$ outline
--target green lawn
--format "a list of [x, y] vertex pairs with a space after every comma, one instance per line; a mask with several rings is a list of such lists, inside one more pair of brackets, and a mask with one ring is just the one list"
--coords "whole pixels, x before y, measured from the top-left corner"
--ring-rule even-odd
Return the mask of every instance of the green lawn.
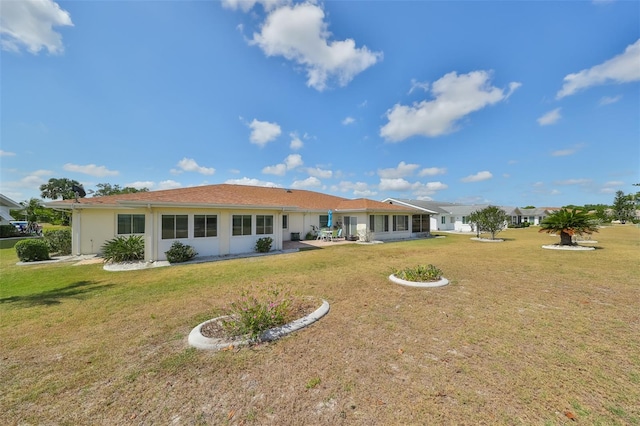
[[[68, 263], [18, 266], [14, 248], [0, 250], [0, 424], [365, 424], [573, 424], [572, 415], [582, 424], [640, 425], [640, 228], [629, 225], [604, 228], [592, 237], [600, 248], [591, 252], [569, 252], [541, 249], [560, 238], [537, 233], [537, 228], [506, 230], [498, 235], [505, 243], [483, 243], [469, 240], [471, 236], [446, 234], [446, 238], [368, 245], [339, 245], [296, 253], [127, 272], [105, 272], [100, 264], [74, 266]], [[332, 304], [328, 315], [310, 327], [271, 344], [217, 353], [189, 349], [186, 336], [197, 323], [216, 315], [245, 288], [251, 285], [282, 284], [297, 294], [324, 298]], [[391, 269], [430, 263], [440, 268], [452, 284], [436, 289], [406, 288], [387, 281]]]

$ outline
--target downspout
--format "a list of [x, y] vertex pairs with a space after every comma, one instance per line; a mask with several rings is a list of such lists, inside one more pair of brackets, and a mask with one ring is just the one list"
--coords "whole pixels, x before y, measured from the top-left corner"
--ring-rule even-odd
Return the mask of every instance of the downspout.
[[[72, 229], [76, 235], [76, 254], [78, 257], [81, 253], [81, 209], [77, 209], [77, 221], [73, 219], [76, 214], [72, 214]], [[74, 213], [76, 212], [75, 204], [72, 209]]]
[[[154, 213], [151, 207], [150, 202], [147, 206], [149, 213], [150, 223], [150, 227], [148, 228], [145, 227], [145, 232], [148, 236], [149, 248], [145, 254], [146, 261], [153, 262], [157, 257], [157, 253], [156, 232], [154, 224], [155, 222], [154, 217]], [[148, 229], [152, 230], [149, 233]]]

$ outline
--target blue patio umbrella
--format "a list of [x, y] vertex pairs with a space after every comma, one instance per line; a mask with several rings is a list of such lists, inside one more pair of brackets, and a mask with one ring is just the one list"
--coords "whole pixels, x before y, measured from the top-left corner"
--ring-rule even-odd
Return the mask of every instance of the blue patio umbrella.
[[332, 225], [332, 210], [329, 210], [328, 213], [328, 218], [327, 227], [329, 227], [329, 229]]

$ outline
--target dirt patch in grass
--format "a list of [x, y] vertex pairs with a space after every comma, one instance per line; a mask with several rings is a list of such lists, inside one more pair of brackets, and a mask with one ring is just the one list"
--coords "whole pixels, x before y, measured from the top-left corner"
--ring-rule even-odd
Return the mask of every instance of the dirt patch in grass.
[[[640, 310], [640, 229], [630, 226], [615, 226], [599, 231], [599, 249], [588, 254], [540, 249], [550, 238], [533, 228], [506, 230], [499, 235], [510, 242], [503, 244], [477, 244], [464, 235], [447, 234], [447, 238], [368, 245], [338, 245], [316, 250], [272, 256], [114, 274], [102, 270], [101, 265], [72, 266], [59, 264], [18, 269], [13, 251], [0, 250], [0, 340], [3, 344], [0, 362], [0, 424], [325, 424], [373, 425], [404, 424], [574, 424], [567, 412], [582, 424], [640, 424]], [[247, 284], [285, 284], [297, 295], [310, 295], [330, 301], [332, 311], [319, 322], [274, 342], [226, 352], [199, 351], [189, 347], [187, 337], [194, 325], [220, 315], [224, 306]], [[424, 289], [399, 286], [387, 281], [390, 270], [427, 263], [435, 264], [452, 283], [444, 288]]]

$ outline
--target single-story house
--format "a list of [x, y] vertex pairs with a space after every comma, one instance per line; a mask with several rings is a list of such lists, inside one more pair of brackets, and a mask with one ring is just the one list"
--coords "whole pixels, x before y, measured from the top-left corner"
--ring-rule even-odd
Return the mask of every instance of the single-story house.
[[10, 210], [23, 210], [24, 208], [22, 205], [1, 194], [0, 195], [0, 225], [9, 225], [14, 219], [10, 214]]
[[[463, 232], [473, 232], [473, 225], [468, 221], [468, 216], [475, 211], [481, 210], [489, 206], [488, 204], [476, 205], [467, 205], [435, 201], [387, 198], [382, 202], [400, 205], [421, 210], [431, 215], [431, 221], [430, 225], [432, 230]], [[534, 208], [527, 209], [517, 207], [503, 206], [499, 206], [510, 218], [510, 223], [516, 225], [528, 222], [532, 225], [539, 225], [550, 214], [559, 209], [554, 207]]]
[[527, 222], [531, 225], [537, 226], [550, 214], [559, 209], [557, 208], [548, 207], [540, 208], [519, 208], [517, 207], [510, 210], [505, 209], [511, 218], [511, 224], [518, 225]]
[[166, 260], [166, 254], [175, 240], [190, 245], [202, 256], [220, 256], [253, 252], [258, 238], [272, 237], [272, 250], [281, 250], [285, 241], [304, 237], [315, 227], [326, 227], [331, 214], [333, 228], [341, 228], [344, 235], [357, 235], [361, 238], [380, 240], [401, 239], [429, 235], [429, 215], [418, 209], [366, 199], [349, 199], [306, 190], [225, 184], [202, 186], [48, 202], [47, 207], [70, 211], [72, 215], [72, 252], [76, 254], [99, 254], [104, 243], [118, 236], [143, 235], [145, 242], [145, 261]]
[[468, 216], [475, 211], [488, 207], [488, 205], [466, 205], [444, 202], [421, 200], [388, 198], [382, 202], [398, 205], [402, 205], [407, 207], [421, 210], [431, 215], [430, 226], [433, 231], [473, 232], [472, 224], [468, 221]]

